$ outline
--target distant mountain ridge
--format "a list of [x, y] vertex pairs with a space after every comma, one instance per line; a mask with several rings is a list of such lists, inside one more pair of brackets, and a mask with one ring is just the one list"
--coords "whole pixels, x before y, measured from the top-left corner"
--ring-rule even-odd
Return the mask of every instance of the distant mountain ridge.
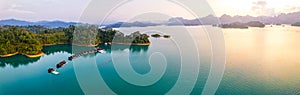
[[260, 22], [264, 24], [293, 24], [299, 22], [300, 22], [300, 12], [296, 12], [292, 13], [283, 14], [285, 13], [283, 13], [277, 16], [271, 17], [273, 16], [260, 16], [256, 17], [247, 15], [248, 16], [233, 16], [227, 15], [225, 14], [220, 17], [218, 17], [211, 15], [206, 16], [201, 18], [191, 19], [186, 19], [182, 17], [177, 17], [171, 18], [164, 22], [158, 23], [139, 22], [131, 22], [133, 23], [127, 22], [120, 22], [113, 24], [112, 24], [108, 26], [115, 27], [141, 27], [150, 26], [165, 25], [170, 26], [179, 25], [177, 26], [183, 25], [187, 26], [206, 25], [211, 25], [224, 24], [228, 24], [237, 22], [242, 23], [246, 23], [254, 21], [256, 21]]
[[[125, 27], [141, 27], [154, 26], [165, 25], [169, 26], [180, 25], [190, 26], [203, 25], [210, 25], [223, 24], [236, 23], [234, 22], [247, 23], [253, 21], [258, 21], [264, 24], [293, 24], [299, 22], [300, 22], [300, 12], [294, 12], [292, 13], [286, 13], [288, 14], [283, 13], [279, 15], [275, 16], [260, 16], [256, 17], [247, 15], [248, 16], [233, 16], [227, 15], [225, 14], [220, 17], [218, 17], [211, 15], [206, 16], [201, 18], [191, 19], [186, 19], [182, 17], [177, 17], [171, 18], [163, 22], [159, 22], [155, 23], [151, 22], [142, 22], [138, 21], [132, 22], [119, 22], [111, 24], [106, 24], [104, 25], [112, 28]], [[52, 28], [63, 27], [67, 27], [71, 25], [83, 24], [81, 23], [74, 22], [54, 21], [46, 21], [32, 22], [20, 20], [12, 19], [9, 19], [5, 20], [0, 20], [0, 26], [7, 25], [25, 26], [34, 25], [39, 25]]]
[[32, 22], [20, 20], [12, 19], [8, 19], [6, 20], [0, 20], [0, 26], [7, 25], [22, 26], [27, 26], [38, 25], [51, 28], [63, 27], [67, 27], [71, 25], [81, 24], [82, 23], [72, 22], [56, 21], [44, 21]]
[[135, 22], [118, 22], [113, 24], [107, 25], [106, 26], [114, 28], [123, 27], [142, 27], [153, 26], [162, 25], [158, 23], [145, 22], [141, 22], [137, 21]]
[[[245, 23], [253, 21], [258, 21], [267, 24], [293, 24], [297, 22], [300, 22], [300, 12], [295, 12], [293, 13], [289, 13], [285, 14], [283, 13], [277, 16], [272, 17], [270, 16], [260, 16], [256, 17], [247, 15], [248, 16], [233, 16], [227, 15], [225, 14], [220, 17], [212, 16], [214, 15], [209, 15], [205, 17], [195, 19], [187, 20], [189, 19], [177, 18], [179, 17], [168, 19], [171, 20], [175, 20], [184, 22], [186, 24], [193, 24], [198, 25], [196, 24], [203, 25], [207, 25], [220, 24], [218, 23], [225, 24], [237, 22]], [[197, 22], [198, 20], [198, 23], [194, 23]]]

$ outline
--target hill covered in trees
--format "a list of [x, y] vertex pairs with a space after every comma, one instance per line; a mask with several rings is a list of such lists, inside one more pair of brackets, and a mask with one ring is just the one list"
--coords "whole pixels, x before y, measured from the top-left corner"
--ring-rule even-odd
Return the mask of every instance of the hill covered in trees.
[[150, 42], [148, 38], [150, 37], [146, 34], [142, 34], [138, 31], [133, 33], [129, 35], [125, 35], [119, 31], [113, 30], [103, 30], [98, 28], [97, 26], [88, 25], [86, 26], [70, 26], [66, 28], [48, 28], [41, 26], [0, 26], [0, 55], [17, 54], [30, 55], [34, 55], [42, 53], [43, 46], [47, 45], [64, 44], [69, 44], [73, 43], [77, 45], [92, 45], [94, 46], [100, 44], [98, 43], [111, 42], [121, 43], [144, 44], [149, 44]]
[[300, 26], [300, 22], [295, 22], [297, 23], [292, 24], [292, 26]]
[[223, 28], [234, 28], [247, 29], [249, 27], [258, 27], [262, 28], [266, 26], [262, 23], [258, 21], [251, 21], [247, 23], [236, 22], [228, 24], [216, 25], [213, 26], [219, 26]]

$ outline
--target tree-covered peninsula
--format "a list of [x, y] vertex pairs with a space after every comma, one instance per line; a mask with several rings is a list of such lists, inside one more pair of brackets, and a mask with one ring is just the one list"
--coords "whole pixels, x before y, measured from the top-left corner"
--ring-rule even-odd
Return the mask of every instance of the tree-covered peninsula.
[[42, 50], [44, 46], [60, 44], [72, 44], [76, 45], [91, 46], [89, 45], [95, 46], [101, 43], [107, 42], [108, 43], [132, 44], [135, 45], [149, 45], [150, 43], [148, 35], [142, 34], [138, 31], [133, 33], [129, 35], [125, 35], [121, 32], [116, 30], [106, 30], [100, 29], [96, 26], [90, 25], [83, 25], [79, 26], [70, 26], [66, 28], [48, 28], [41, 26], [0, 26], [0, 57], [4, 57], [11, 56], [16, 54], [20, 54], [25, 55], [28, 57], [37, 57], [43, 54]]

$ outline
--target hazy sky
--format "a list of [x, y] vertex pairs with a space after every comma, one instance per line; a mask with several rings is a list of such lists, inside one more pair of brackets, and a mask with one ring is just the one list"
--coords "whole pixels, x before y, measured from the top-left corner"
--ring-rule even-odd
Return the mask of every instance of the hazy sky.
[[217, 15], [227, 14], [232, 15], [243, 15], [262, 16], [260, 15], [268, 16], [272, 16], [277, 15], [281, 13], [287, 13], [300, 11], [300, 0], [208, 0], [208, 1], [214, 10]]
[[[91, 0], [0, 0], [0, 19], [12, 19], [10, 18], [25, 20], [30, 21], [51, 20], [74, 21], [78, 21], [82, 13], [88, 5]], [[215, 12], [216, 16], [220, 16], [224, 14], [233, 15], [246, 15], [259, 16], [263, 15], [268, 16], [273, 16], [282, 13], [288, 13], [293, 12], [300, 11], [300, 0], [207, 0]], [[120, 11], [115, 14], [115, 17], [111, 17], [112, 21], [124, 20], [127, 16], [130, 17], [131, 12], [138, 12], [133, 10], [136, 10], [148, 7], [141, 4], [144, 2], [138, 2], [133, 6], [123, 6], [122, 9], [124, 11]], [[170, 5], [162, 3], [160, 3], [155, 6], [147, 6], [150, 7], [156, 7], [164, 12], [168, 14], [174, 14], [171, 16], [181, 16], [187, 18], [192, 18], [192, 16], [188, 15], [183, 11], [179, 8], [173, 7], [167, 7]], [[85, 22], [92, 23], [96, 22], [87, 21]], [[201, 6], [198, 7], [201, 8]]]
[[88, 4], [89, 0], [0, 0], [0, 19], [8, 19], [13, 18], [17, 19], [33, 21], [46, 20], [55, 20], [72, 21], [76, 21], [79, 17], [82, 12]]

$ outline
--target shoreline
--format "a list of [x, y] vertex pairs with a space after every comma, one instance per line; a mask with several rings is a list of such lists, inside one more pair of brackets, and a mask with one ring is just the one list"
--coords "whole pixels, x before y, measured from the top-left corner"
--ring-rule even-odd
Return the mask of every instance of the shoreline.
[[61, 45], [66, 45], [71, 43], [59, 43], [57, 44], [43, 44], [43, 46], [48, 46]]
[[98, 44], [94, 45], [96, 44], [85, 45], [75, 44], [70, 44], [68, 45], [80, 46], [93, 47], [100, 45]]
[[0, 58], [9, 57], [19, 54], [18, 52], [10, 54], [0, 55]]
[[[93, 47], [97, 46], [101, 44], [105, 44], [102, 42], [101, 43], [95, 44], [86, 45], [74, 44], [69, 43], [61, 44], [57, 44], [45, 45], [43, 46], [48, 46], [61, 45], [69, 45], [80, 46]], [[152, 43], [125, 43], [113, 42], [109, 42], [107, 43], [114, 44], [127, 45], [143, 46], [148, 46]]]
[[140, 46], [148, 46], [152, 43], [124, 43], [112, 42], [114, 43], [110, 42], [113, 44], [127, 45], [131, 45]]
[[40, 57], [46, 54], [43, 52], [41, 52], [41, 53], [33, 55], [23, 54], [21, 55], [24, 55], [29, 58], [35, 58]]
[[[48, 46], [63, 45], [70, 45], [81, 46], [94, 47], [99, 45], [99, 44], [103, 44], [102, 43], [96, 44], [98, 45], [91, 45], [93, 44], [89, 45], [81, 45], [77, 44], [65, 43], [61, 43], [57, 44], [45, 44], [42, 46]], [[113, 42], [115, 43], [110, 42], [108, 42], [112, 44], [127, 45], [142, 46], [148, 46], [152, 43], [123, 43]], [[43, 52], [41, 52], [41, 53], [33, 55], [25, 54], [20, 54], [23, 55], [29, 58], [35, 58], [40, 57], [46, 54]], [[21, 53], [17, 52], [16, 53], [1, 55], [0, 54], [0, 58], [2, 58], [14, 56]]]
[[42, 52], [38, 54], [33, 55], [23, 54], [22, 54], [18, 52], [10, 54], [0, 55], [0, 58], [2, 58], [14, 56], [18, 54], [24, 55], [25, 56], [29, 58], [35, 58], [40, 57], [46, 54]]

